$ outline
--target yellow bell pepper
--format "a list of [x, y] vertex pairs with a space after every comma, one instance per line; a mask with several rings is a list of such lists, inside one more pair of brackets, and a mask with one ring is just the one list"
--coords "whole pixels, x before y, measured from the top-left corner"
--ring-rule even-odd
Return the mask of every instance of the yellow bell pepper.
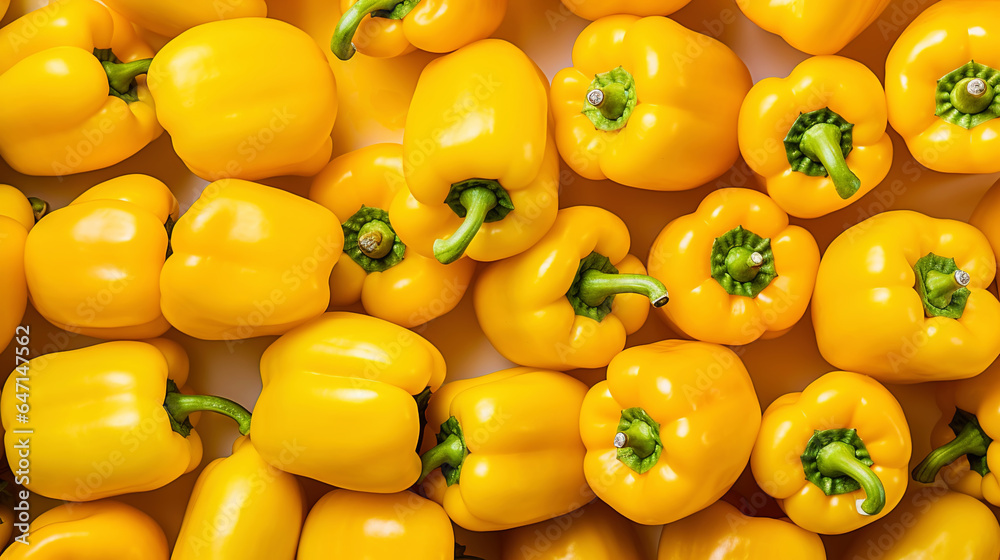
[[642, 552], [634, 526], [600, 500], [596, 500], [590, 504], [578, 510], [545, 522], [509, 530], [502, 536], [502, 554], [498, 560], [642, 560], [646, 557]]
[[338, 108], [335, 78], [326, 57], [309, 35], [287, 23], [275, 19], [246, 17], [207, 23], [184, 32], [161, 49], [149, 67], [148, 82], [156, 105], [156, 117], [171, 136], [175, 152], [193, 173], [207, 180], [234, 178], [252, 180], [281, 175], [314, 175], [329, 161], [332, 151], [331, 134]]
[[5, 349], [14, 336], [26, 310], [28, 292], [25, 274], [24, 251], [27, 236], [37, 220], [41, 218], [47, 210], [47, 205], [39, 199], [26, 197], [21, 191], [12, 186], [0, 184], [0, 268], [3, 272], [0, 276], [0, 353]]
[[887, 117], [884, 92], [880, 81], [866, 66], [850, 59], [834, 56], [820, 56], [808, 59], [797, 66], [787, 78], [768, 78], [754, 85], [743, 104], [739, 121], [739, 145], [745, 161], [764, 183], [770, 196], [789, 214], [802, 218], [817, 218], [845, 207], [861, 198], [883, 180], [890, 170], [893, 154], [892, 142], [886, 131]]
[[746, 467], [761, 420], [761, 409], [748, 372], [734, 352], [723, 347], [700, 342], [669, 340], [627, 349], [616, 356], [608, 366], [607, 379], [590, 388], [580, 415], [580, 427], [587, 450], [584, 467], [588, 482], [599, 498], [633, 521], [649, 525], [668, 524], [704, 508], [723, 497]]
[[330, 278], [331, 306], [345, 306], [361, 301], [367, 313], [409, 328], [425, 323], [451, 311], [463, 297], [475, 270], [475, 262], [465, 257], [448, 266], [409, 249], [396, 234], [388, 210], [393, 200], [404, 187], [402, 148], [399, 144], [376, 144], [343, 155], [335, 159], [314, 179], [309, 194], [310, 199], [324, 206], [341, 218], [345, 241], [343, 250]]
[[460, 551], [464, 548], [456, 545], [452, 524], [446, 513], [438, 504], [407, 491], [390, 494], [369, 494], [338, 489], [325, 494], [310, 511], [303, 529], [297, 560], [324, 560], [332, 558], [375, 560], [448, 560], [466, 558]]
[[166, 37], [174, 37], [186, 30], [205, 23], [227, 19], [251, 17], [265, 17], [267, 13], [266, 0], [189, 0], [179, 3], [166, 0], [104, 0], [108, 6], [139, 26]]
[[887, 389], [870, 377], [851, 372], [830, 372], [811, 383], [800, 393], [790, 393], [777, 398], [766, 410], [750, 462], [753, 475], [760, 487], [774, 498], [792, 521], [807, 531], [824, 534], [839, 534], [852, 531], [883, 517], [899, 503], [907, 487], [907, 466], [911, 452], [911, 441], [907, 421], [899, 404]]
[[[159, 488], [197, 467], [202, 457], [201, 441], [188, 416], [207, 409], [233, 418], [244, 435], [250, 428], [250, 413], [236, 403], [219, 397], [190, 395], [183, 392], [189, 369], [188, 357], [177, 343], [162, 338], [144, 342], [118, 341], [36, 357], [12, 372], [0, 394], [0, 407], [7, 458], [17, 482], [33, 492], [54, 499], [82, 502]], [[25, 449], [29, 449], [30, 470], [20, 469], [18, 461]], [[30, 436], [13, 430], [32, 430]]]
[[579, 430], [580, 408], [587, 390], [583, 383], [563, 373], [521, 367], [499, 371], [480, 377], [447, 383], [432, 399], [427, 411], [428, 426], [441, 426], [435, 437], [429, 429], [424, 438], [426, 449], [436, 441], [422, 456], [421, 486], [427, 497], [441, 504], [452, 520], [461, 527], [474, 531], [498, 531], [543, 521], [575, 510], [592, 500], [593, 495], [584, 477], [583, 463], [584, 449]]
[[812, 315], [818, 346], [825, 360], [836, 367], [867, 374], [887, 383], [911, 383], [967, 378], [980, 374], [1000, 355], [1000, 303], [987, 289], [994, 279], [996, 264], [986, 236], [967, 223], [933, 218], [910, 210], [881, 213], [845, 231], [830, 244], [821, 262], [812, 305]]
[[649, 274], [666, 284], [672, 296], [671, 305], [661, 308], [661, 317], [678, 332], [699, 340], [728, 345], [744, 345], [761, 338], [767, 339], [780, 336], [792, 328], [804, 314], [808, 306], [819, 268], [820, 254], [817, 243], [807, 230], [790, 224], [787, 214], [771, 199], [759, 192], [747, 189], [726, 188], [714, 191], [704, 198], [695, 212], [673, 220], [659, 234], [651, 247], [648, 265]]
[[116, 560], [166, 560], [170, 557], [167, 539], [162, 529], [154, 519], [134, 507], [112, 500], [85, 504], [69, 503], [54, 508], [40, 515], [30, 524], [28, 544], [16, 541], [0, 556], [0, 560], [48, 560], [112, 558]]
[[972, 214], [969, 223], [978, 229], [985, 235], [993, 249], [995, 258], [1000, 262], [1000, 181], [997, 181], [986, 193], [977, 205]]
[[179, 213], [178, 201], [163, 182], [145, 175], [125, 175], [97, 185], [87, 190], [67, 206], [53, 211], [37, 224], [28, 235], [25, 246], [25, 270], [31, 301], [42, 316], [58, 327], [82, 335], [108, 339], [140, 339], [158, 336], [170, 328], [160, 309], [160, 272], [169, 250], [169, 232]]
[[144, 77], [153, 53], [119, 17], [117, 24], [109, 9], [91, 0], [57, 0], [49, 5], [29, 13], [0, 29], [0, 157], [16, 170], [29, 175], [59, 176], [105, 168], [130, 157], [160, 135], [163, 130], [157, 121], [153, 101]]
[[199, 476], [187, 507], [171, 560], [294, 560], [300, 532], [305, 514], [305, 498], [300, 484], [295, 476], [279, 470], [266, 463], [255, 450], [248, 437], [236, 439], [231, 457], [217, 459], [208, 465]]
[[847, 560], [994, 560], [1000, 556], [1000, 525], [990, 509], [972, 498], [937, 487], [923, 489], [911, 496], [884, 519], [863, 529], [852, 536], [852, 544], [842, 558]]
[[260, 366], [263, 389], [254, 409], [252, 441], [266, 462], [289, 473], [309, 477], [337, 487], [366, 492], [393, 493], [407, 489], [417, 481], [422, 467], [417, 453], [424, 409], [431, 392], [438, 389], [445, 377], [445, 359], [429, 341], [410, 331], [381, 319], [350, 313], [330, 312], [282, 336], [264, 352]]
[[324, 312], [329, 304], [330, 274], [343, 248], [343, 234], [338, 217], [318, 204], [282, 190], [238, 179], [224, 179], [208, 185], [194, 204], [175, 224], [171, 239], [172, 255], [163, 265], [160, 280], [162, 313], [173, 327], [190, 336], [206, 340], [238, 340], [260, 336], [282, 334]]
[[409, 53], [417, 49], [437, 53], [446, 53], [491, 36], [503, 21], [507, 7], [507, 0], [340, 0], [341, 16], [331, 40], [331, 51], [341, 60], [349, 60], [356, 52], [375, 57], [394, 57]]
[[703, 510], [678, 521], [664, 526], [660, 537], [657, 560], [686, 560], [697, 558], [716, 560], [772, 560], [778, 558], [801, 560], [826, 560], [825, 547], [820, 537], [785, 520], [751, 517], [744, 515], [735, 507], [722, 500]]
[[694, 188], [725, 173], [738, 159], [737, 123], [740, 106], [752, 84], [750, 73], [738, 56], [724, 44], [688, 29], [667, 18], [620, 15], [599, 19], [584, 29], [573, 47], [573, 67], [563, 69], [553, 78], [551, 95], [557, 147], [565, 162], [580, 175], [593, 180], [609, 179], [623, 185], [652, 190], [673, 191]]
[[929, 7], [908, 26], [891, 49], [886, 62], [886, 88], [889, 123], [905, 140], [913, 157], [921, 164], [935, 171], [954, 173], [992, 173], [1000, 170], [1000, 102], [996, 92], [1000, 84], [1000, 4], [991, 0], [945, 0]]
[[448, 264], [465, 254], [475, 261], [493, 261], [513, 256], [533, 246], [551, 227], [558, 209], [559, 158], [547, 132], [547, 87], [540, 70], [521, 50], [506, 41], [491, 39], [476, 42], [429, 63], [419, 78], [406, 120], [403, 143], [403, 157], [406, 180], [389, 211], [394, 220], [394, 227], [409, 249]]
[[563, 5], [571, 12], [587, 20], [593, 20], [618, 14], [629, 14], [639, 16], [664, 16], [672, 14], [687, 5], [692, 0], [632, 0], [625, 4], [608, 2], [604, 0], [562, 0]]
[[878, 19], [891, 0], [850, 0], [835, 2], [824, 0], [737, 0], [737, 4], [747, 18], [766, 31], [779, 35], [789, 44], [800, 51], [814, 55], [832, 55], [841, 50]]
[[518, 364], [557, 370], [604, 367], [624, 348], [627, 335], [636, 331], [646, 322], [650, 300], [654, 306], [663, 306], [669, 298], [661, 282], [647, 276], [641, 262], [629, 253], [630, 238], [627, 226], [618, 216], [598, 207], [580, 206], [560, 210], [555, 224], [542, 241], [527, 251], [513, 258], [489, 265], [481, 271], [474, 289], [474, 304], [479, 324], [494, 347], [506, 358]]

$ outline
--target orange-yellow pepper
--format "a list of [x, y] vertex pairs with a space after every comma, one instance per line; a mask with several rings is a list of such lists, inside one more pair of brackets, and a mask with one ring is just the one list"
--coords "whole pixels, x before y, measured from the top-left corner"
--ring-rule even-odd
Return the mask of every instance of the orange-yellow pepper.
[[779, 35], [789, 44], [800, 51], [815, 55], [832, 55], [844, 48], [874, 22], [889, 4], [891, 0], [842, 0], [835, 2], [824, 0], [736, 0], [737, 5], [748, 18], [764, 30]]
[[423, 411], [431, 392], [436, 390], [445, 379], [445, 362], [440, 352], [427, 340], [410, 331], [381, 319], [350, 313], [332, 311], [282, 336], [264, 352], [260, 367], [263, 389], [255, 406], [251, 438], [257, 451], [270, 464], [289, 473], [312, 478], [337, 487], [366, 492], [389, 493], [404, 491], [416, 482], [422, 469], [418, 454]]
[[[16, 481], [34, 493], [54, 499], [80, 502], [161, 488], [199, 465], [202, 455], [201, 441], [188, 416], [207, 409], [235, 419], [244, 435], [250, 428], [250, 413], [238, 404], [222, 398], [187, 394], [184, 388], [189, 369], [188, 357], [177, 343], [163, 339], [144, 341], [118, 341], [36, 357], [15, 369], [7, 379], [0, 397], [0, 406], [7, 459]], [[29, 468], [18, 468], [27, 444]]]
[[390, 209], [396, 231], [409, 249], [448, 264], [465, 254], [475, 261], [493, 261], [517, 255], [535, 244], [552, 227], [558, 208], [559, 158], [547, 132], [547, 87], [541, 71], [520, 49], [505, 41], [487, 38], [430, 62], [419, 78], [407, 116], [403, 142], [403, 161], [406, 180]]
[[583, 508], [545, 522], [509, 530], [503, 534], [501, 560], [643, 560], [645, 557], [639, 544], [639, 538], [633, 525], [600, 500], [596, 500]]
[[870, 377], [851, 372], [833, 372], [824, 375], [807, 386], [803, 392], [786, 394], [775, 400], [766, 410], [750, 463], [757, 484], [774, 498], [792, 521], [807, 531], [824, 534], [840, 534], [855, 530], [885, 516], [900, 502], [907, 487], [907, 466], [911, 452], [911, 441], [907, 421], [899, 404], [887, 389]]
[[136, 36], [130, 24], [92, 0], [60, 0], [29, 13], [0, 29], [0, 155], [14, 170], [31, 175], [58, 176], [104, 168], [128, 158], [160, 135], [163, 130], [157, 121], [152, 98], [143, 76], [149, 66], [152, 50]]
[[507, 0], [339, 0], [342, 14], [331, 40], [331, 50], [340, 60], [350, 60], [356, 51], [372, 57], [394, 57], [409, 53], [417, 49], [437, 53], [447, 53], [492, 35], [503, 21], [507, 6]]
[[991, 0], [944, 0], [929, 7], [910, 24], [894, 44], [887, 58], [885, 79], [889, 122], [905, 141], [913, 157], [921, 164], [935, 171], [953, 173], [992, 173], [1000, 170], [1000, 96], [995, 95], [1000, 83], [1000, 4]]
[[772, 560], [778, 558], [801, 560], [826, 560], [827, 556], [823, 542], [817, 534], [805, 530], [785, 520], [750, 517], [742, 514], [737, 508], [722, 500], [703, 510], [678, 521], [664, 526], [659, 541], [657, 560], [687, 560], [697, 558], [716, 560]]
[[167, 0], [104, 0], [107, 5], [137, 25], [166, 37], [174, 37], [190, 28], [213, 21], [249, 17], [264, 17], [268, 14], [265, 0], [189, 0], [180, 3]]
[[160, 311], [160, 274], [169, 246], [169, 231], [179, 214], [178, 201], [163, 182], [145, 175], [125, 175], [97, 185], [87, 190], [67, 206], [50, 212], [29, 232], [25, 246], [25, 270], [31, 301], [42, 316], [60, 328], [88, 336], [109, 339], [141, 339], [162, 335], [170, 327]]
[[284, 333], [324, 312], [329, 304], [330, 274], [343, 248], [343, 234], [338, 217], [319, 204], [282, 190], [238, 179], [224, 179], [208, 185], [192, 206], [175, 224], [171, 238], [172, 254], [163, 265], [160, 280], [162, 313], [173, 327], [190, 336], [206, 340], [236, 340]]
[[639, 16], [664, 16], [672, 14], [687, 5], [692, 0], [632, 0], [627, 3], [614, 3], [601, 0], [562, 0], [563, 5], [573, 13], [585, 19], [594, 20], [607, 16], [619, 14], [629, 14]]
[[536, 523], [576, 510], [594, 497], [584, 477], [583, 461], [584, 451], [579, 428], [580, 408], [587, 390], [583, 383], [563, 373], [521, 367], [503, 370], [480, 377], [447, 383], [432, 397], [427, 412], [428, 426], [440, 428], [435, 437], [432, 429], [425, 433], [421, 477], [427, 497], [441, 504], [455, 524], [473, 531], [496, 531]]
[[740, 105], [753, 84], [747, 67], [729, 47], [710, 37], [696, 33], [667, 18], [619, 15], [603, 18], [589, 25], [576, 40], [572, 57], [574, 66], [560, 71], [553, 79], [551, 94], [556, 143], [564, 161], [578, 174], [593, 180], [608, 179], [627, 186], [653, 190], [673, 191], [693, 188], [721, 175], [738, 160], [737, 123]]
[[963, 222], [933, 218], [913, 211], [883, 212], [846, 230], [829, 245], [822, 259], [812, 303], [812, 316], [818, 347], [825, 360], [836, 367], [867, 374], [889, 383], [912, 383], [968, 378], [982, 373], [1000, 354], [1000, 302], [987, 290], [996, 275], [996, 261], [986, 237], [975, 228]]
[[235, 560], [239, 559], [294, 560], [305, 513], [305, 498], [300, 484], [294, 475], [278, 470], [263, 460], [254, 448], [247, 436], [236, 439], [231, 456], [214, 460], [200, 474], [191, 495], [171, 560]]
[[626, 224], [613, 213], [597, 207], [579, 206], [560, 210], [555, 224], [542, 241], [521, 255], [487, 266], [481, 271], [474, 288], [474, 304], [479, 324], [494, 347], [506, 358], [518, 364], [557, 370], [604, 367], [624, 348], [627, 335], [637, 331], [647, 319], [650, 302], [659, 307], [667, 302], [667, 292], [660, 282], [648, 276], [639, 260], [630, 254], [630, 236]]
[[245, 17], [203, 24], [184, 32], [161, 49], [149, 67], [148, 84], [156, 105], [156, 117], [170, 135], [177, 155], [193, 173], [207, 180], [234, 178], [252, 180], [281, 175], [314, 175], [329, 161], [332, 151], [331, 134], [338, 108], [335, 78], [325, 55], [309, 35], [285, 22], [270, 18]]
[[136, 508], [114, 500], [81, 504], [69, 503], [54, 508], [40, 515], [31, 522], [26, 543], [16, 541], [0, 556], [0, 560], [25, 560], [113, 558], [117, 560], [166, 560], [170, 557], [167, 539], [161, 527], [149, 516]]
[[6, 347], [13, 337], [24, 315], [26, 308], [28, 295], [24, 264], [24, 249], [28, 233], [37, 221], [46, 211], [47, 205], [39, 199], [28, 198], [19, 190], [11, 186], [0, 184], [0, 270], [4, 271], [0, 277], [0, 353]]
[[768, 78], [754, 85], [743, 104], [739, 121], [739, 144], [745, 161], [764, 183], [770, 196], [789, 214], [802, 218], [816, 218], [843, 208], [863, 197], [885, 178], [891, 166], [893, 154], [892, 142], [886, 131], [887, 117], [884, 92], [877, 76], [861, 63], [838, 56], [818, 56], [806, 60], [797, 66], [787, 78]]
[[787, 214], [771, 199], [759, 192], [747, 189], [726, 188], [712, 192], [702, 200], [695, 212], [675, 219], [662, 230], [651, 247], [648, 265], [649, 274], [664, 283], [671, 295], [671, 303], [661, 309], [661, 317], [678, 332], [699, 340], [729, 345], [747, 344], [761, 338], [768, 339], [782, 335], [792, 328], [805, 313], [811, 297], [820, 261], [818, 244], [807, 230], [789, 223]]
[[608, 366], [607, 379], [590, 388], [580, 414], [580, 427], [587, 450], [584, 467], [588, 483], [599, 498], [633, 521], [649, 525], [668, 524], [704, 508], [721, 498], [738, 479], [747, 464], [760, 425], [761, 411], [749, 374], [736, 354], [727, 348], [707, 343], [670, 340], [627, 349], [616, 356]]
[[331, 306], [345, 306], [361, 301], [368, 314], [411, 328], [446, 314], [458, 304], [470, 284], [476, 262], [465, 257], [447, 266], [411, 250], [395, 233], [388, 209], [405, 184], [403, 173], [402, 145], [397, 144], [376, 144], [343, 155], [333, 160], [314, 180], [309, 193], [310, 199], [324, 206], [340, 217], [345, 238], [343, 250], [330, 278]]
[[985, 235], [993, 249], [995, 258], [1000, 262], [1000, 180], [986, 192], [972, 213], [969, 223], [978, 229]]
[[965, 495], [948, 491], [940, 487], [924, 488], [909, 496], [888, 516], [852, 535], [852, 544], [842, 558], [848, 560], [993, 560], [1000, 557], [1000, 527], [994, 514], [988, 507]]

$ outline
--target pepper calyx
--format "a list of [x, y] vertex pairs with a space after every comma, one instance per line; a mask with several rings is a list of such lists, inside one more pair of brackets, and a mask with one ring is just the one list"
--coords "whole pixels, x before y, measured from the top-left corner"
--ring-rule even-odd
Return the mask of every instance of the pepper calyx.
[[359, 0], [343, 13], [334, 31], [331, 41], [331, 50], [338, 59], [346, 62], [357, 52], [353, 41], [358, 28], [365, 16], [399, 20], [407, 16], [421, 0]]
[[646, 473], [656, 465], [663, 451], [663, 445], [659, 435], [660, 424], [651, 417], [642, 408], [634, 407], [622, 410], [616, 434], [613, 443], [617, 450], [616, 458], [637, 473], [642, 474]]
[[962, 317], [968, 299], [971, 293], [967, 286], [972, 279], [966, 272], [959, 269], [953, 258], [946, 258], [930, 253], [917, 261], [913, 267], [915, 276], [915, 287], [920, 297], [927, 317], [942, 317], [954, 319], [958, 319]]
[[196, 412], [213, 412], [225, 415], [236, 421], [239, 427], [239, 432], [243, 435], [249, 434], [251, 422], [251, 413], [245, 408], [231, 400], [220, 397], [201, 395], [188, 395], [181, 392], [173, 380], [168, 379], [166, 383], [166, 391], [163, 404], [173, 430], [185, 438], [189, 436], [193, 427], [189, 419], [190, 415]]
[[976, 416], [966, 411], [956, 408], [955, 414], [949, 423], [949, 427], [955, 435], [954, 439], [930, 452], [910, 473], [914, 480], [927, 484], [933, 483], [939, 471], [945, 466], [953, 462], [963, 455], [968, 459], [970, 470], [982, 476], [986, 476], [990, 471], [986, 458], [987, 452], [993, 440], [981, 427]]
[[854, 125], [829, 108], [822, 109], [800, 114], [793, 124], [784, 140], [786, 155], [792, 170], [809, 176], [820, 177], [830, 176], [840, 197], [846, 200], [855, 194], [860, 187], [860, 182], [847, 165], [846, 159], [853, 149], [853, 131]]
[[476, 178], [453, 184], [444, 202], [460, 217], [464, 219], [462, 224], [449, 238], [436, 240], [433, 245], [434, 254], [438, 261], [444, 264], [449, 264], [461, 258], [481, 228], [483, 224], [501, 220], [514, 210], [514, 206], [506, 190], [495, 180]]
[[1000, 85], [1000, 70], [973, 61], [972, 60], [942, 77], [937, 83], [936, 96], [936, 115], [947, 122], [969, 130], [1000, 116], [1000, 96], [996, 96], [996, 90]]
[[710, 268], [712, 277], [731, 295], [754, 298], [770, 284], [777, 276], [770, 239], [762, 237], [744, 228], [740, 225], [715, 239], [710, 256]]
[[582, 112], [592, 123], [596, 129], [604, 131], [616, 131], [626, 126], [631, 115], [637, 104], [637, 95], [633, 76], [621, 66], [608, 72], [596, 74], [588, 89], [583, 105]]
[[452, 416], [442, 424], [436, 438], [438, 445], [424, 453], [421, 457], [422, 469], [418, 482], [422, 481], [434, 470], [440, 467], [448, 487], [459, 482], [463, 463], [469, 453], [460, 424], [456, 418]]
[[[388, 213], [384, 209], [363, 206], [342, 224], [344, 239], [343, 252], [347, 255], [367, 273], [382, 272], [389, 269], [403, 261], [405, 257], [406, 247], [392, 228]], [[389, 232], [392, 236], [392, 240], [383, 256], [377, 257], [369, 256], [360, 243], [360, 238], [366, 227], [370, 229], [377, 227], [384, 243], [389, 240]], [[377, 222], [375, 226], [368, 225]]]
[[138, 87], [136, 79], [139, 75], [147, 74], [152, 58], [137, 60], [126, 63], [121, 62], [113, 53], [111, 49], [94, 49], [93, 54], [100, 62], [107, 76], [109, 88], [109, 95], [117, 97], [128, 103], [138, 102]]

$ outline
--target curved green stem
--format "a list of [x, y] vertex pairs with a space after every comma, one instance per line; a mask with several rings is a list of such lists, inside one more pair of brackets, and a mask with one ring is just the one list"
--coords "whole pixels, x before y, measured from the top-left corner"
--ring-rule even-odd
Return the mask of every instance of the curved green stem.
[[392, 10], [401, 0], [359, 0], [348, 9], [341, 17], [331, 39], [331, 49], [337, 58], [343, 61], [349, 60], [357, 52], [353, 42], [354, 36], [363, 18], [374, 12]]
[[866, 465], [857, 459], [855, 448], [843, 442], [836, 441], [828, 444], [820, 450], [816, 458], [816, 463], [819, 471], [823, 476], [832, 477], [847, 476], [857, 482], [866, 493], [866, 498], [862, 504], [861, 509], [869, 515], [876, 515], [884, 508], [886, 499], [883, 485], [877, 475]]
[[373, 259], [379, 259], [385, 257], [392, 249], [396, 241], [396, 237], [394, 232], [388, 224], [379, 220], [374, 220], [367, 223], [359, 229], [357, 242], [359, 248], [363, 254]]
[[168, 392], [165, 397], [164, 407], [173, 420], [179, 424], [184, 423], [190, 415], [196, 412], [213, 412], [225, 415], [236, 421], [239, 427], [239, 432], [243, 435], [249, 434], [251, 422], [251, 413], [246, 409], [233, 401], [221, 397], [200, 395], [188, 395], [178, 392]]
[[945, 273], [934, 270], [928, 270], [924, 280], [925, 292], [927, 299], [934, 307], [943, 309], [947, 307], [951, 304], [954, 294], [959, 290], [968, 286], [971, 280], [970, 274], [962, 270], [956, 270], [950, 274]]
[[462, 257], [469, 245], [484, 223], [487, 213], [496, 206], [498, 201], [497, 197], [490, 189], [483, 187], [474, 187], [462, 191], [460, 198], [461, 205], [466, 209], [466, 213], [463, 224], [446, 240], [436, 240], [433, 245], [434, 254], [438, 261], [444, 264], [449, 264]]
[[48, 202], [36, 197], [28, 197], [28, 200], [31, 206], [36, 224], [48, 211], [49, 207]]
[[658, 280], [650, 276], [635, 274], [608, 274], [595, 269], [583, 271], [579, 285], [579, 298], [586, 305], [593, 307], [601, 305], [607, 297], [624, 293], [640, 294], [648, 297], [654, 307], [661, 307], [667, 303], [669, 299], [665, 286]]
[[101, 63], [107, 75], [109, 87], [109, 94], [130, 103], [139, 100], [133, 89], [135, 77], [146, 74], [153, 59], [151, 58], [124, 63], [106, 60], [102, 60]]
[[841, 145], [842, 134], [839, 127], [833, 124], [821, 123], [812, 126], [805, 132], [800, 143], [800, 149], [807, 157], [822, 164], [833, 181], [838, 195], [845, 200], [854, 195], [859, 189], [861, 185], [860, 179], [855, 175], [847, 165]]
[[454, 468], [458, 468], [464, 460], [467, 451], [464, 442], [460, 436], [456, 434], [450, 434], [446, 438], [433, 448], [429, 450], [421, 456], [422, 470], [419, 478], [418, 483], [422, 481], [434, 470], [444, 465], [448, 465]]
[[729, 275], [738, 282], [752, 282], [757, 276], [764, 262], [764, 258], [761, 253], [745, 246], [736, 246], [727, 253], [725, 264]]
[[976, 114], [985, 111], [993, 102], [995, 95], [995, 89], [980, 77], [970, 77], [959, 81], [951, 92], [950, 100], [953, 106], [961, 112], [967, 114]]
[[598, 109], [605, 118], [614, 121], [622, 117], [625, 111], [628, 100], [628, 94], [627, 89], [624, 84], [617, 82], [613, 82], [604, 86], [596, 87], [588, 91], [586, 99], [589, 104]]
[[991, 440], [975, 422], [968, 422], [960, 431], [952, 441], [931, 451], [923, 461], [915, 467], [911, 473], [914, 480], [927, 484], [933, 483], [939, 471], [945, 466], [952, 463], [960, 457], [966, 455], [985, 456]]
[[655, 452], [658, 441], [652, 430], [648, 424], [641, 422], [633, 422], [626, 430], [616, 433], [613, 443], [616, 448], [621, 449], [627, 447], [632, 449], [637, 456], [644, 459], [650, 456]]

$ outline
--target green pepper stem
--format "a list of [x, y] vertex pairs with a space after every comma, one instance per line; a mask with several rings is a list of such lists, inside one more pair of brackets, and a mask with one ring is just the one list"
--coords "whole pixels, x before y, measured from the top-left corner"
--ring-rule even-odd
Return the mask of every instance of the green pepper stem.
[[935, 307], [943, 309], [950, 305], [955, 292], [962, 288], [967, 287], [971, 280], [971, 276], [966, 272], [962, 270], [957, 270], [951, 274], [942, 273], [936, 270], [929, 270], [926, 274], [924, 284], [928, 301]]
[[389, 225], [380, 220], [371, 220], [361, 227], [358, 233], [358, 245], [363, 254], [373, 259], [379, 259], [384, 257], [391, 251], [396, 240], [395, 234]]
[[177, 392], [168, 392], [165, 397], [164, 406], [170, 416], [179, 423], [183, 423], [192, 413], [205, 411], [222, 414], [231, 418], [237, 422], [240, 434], [245, 435], [250, 432], [251, 418], [251, 413], [246, 409], [233, 401], [221, 397], [200, 395], [189, 395]]
[[883, 484], [875, 473], [865, 464], [858, 460], [855, 454], [855, 448], [844, 442], [835, 441], [824, 446], [818, 453], [816, 459], [816, 465], [821, 475], [830, 477], [847, 476], [855, 480], [865, 490], [866, 498], [862, 504], [861, 508], [867, 515], [876, 515], [884, 508], [886, 499]]
[[28, 200], [31, 206], [34, 217], [36, 223], [48, 212], [49, 206], [47, 202], [37, 197], [28, 197]]
[[968, 422], [950, 442], [931, 451], [923, 461], [915, 467], [911, 473], [914, 480], [927, 484], [933, 483], [939, 471], [945, 466], [953, 462], [962, 456], [967, 455], [985, 456], [989, 444], [982, 429], [973, 422]]
[[757, 276], [761, 267], [764, 263], [764, 258], [761, 253], [744, 246], [738, 246], [733, 248], [727, 253], [726, 261], [727, 272], [732, 278], [738, 282], [752, 282]]
[[981, 78], [975, 77], [971, 77], [959, 81], [956, 85], [951, 94], [951, 102], [953, 106], [961, 112], [967, 114], [977, 114], [983, 112], [992, 104], [995, 94], [994, 88]]
[[331, 49], [337, 58], [343, 61], [349, 60], [357, 52], [353, 42], [354, 36], [363, 18], [374, 12], [385, 10], [392, 10], [401, 0], [359, 0], [348, 9], [341, 17], [336, 27], [331, 40]]
[[422, 481], [434, 470], [446, 464], [458, 469], [465, 457], [466, 449], [464, 444], [459, 436], [455, 434], [451, 434], [440, 443], [426, 452], [421, 456], [422, 470], [419, 478], [418, 483]]
[[139, 75], [146, 74], [153, 59], [149, 58], [123, 63], [104, 60], [101, 63], [107, 75], [109, 87], [109, 94], [120, 98], [128, 102], [132, 102], [137, 101], [137, 97], [131, 92], [133, 80]]
[[631, 274], [608, 274], [595, 269], [589, 269], [582, 273], [579, 283], [579, 300], [590, 307], [598, 307], [607, 297], [624, 293], [632, 293], [644, 295], [649, 299], [654, 307], [661, 307], [667, 303], [669, 299], [665, 286], [658, 280], [647, 275]]
[[433, 245], [433, 249], [436, 259], [444, 264], [449, 264], [462, 257], [469, 245], [484, 223], [487, 213], [496, 206], [498, 201], [497, 197], [490, 189], [483, 187], [474, 187], [462, 191], [459, 201], [467, 211], [463, 224], [446, 240], [436, 240]]
[[657, 440], [652, 431], [649, 425], [643, 422], [636, 421], [631, 423], [630, 427], [623, 432], [617, 432], [612, 443], [616, 448], [621, 449], [627, 447], [631, 448], [637, 456], [644, 459], [652, 455], [655, 451]]
[[835, 125], [827, 123], [819, 123], [806, 130], [800, 143], [801, 152], [814, 161], [822, 163], [833, 182], [838, 195], [845, 200], [854, 195], [859, 189], [861, 185], [860, 179], [853, 173], [846, 163], [841, 145], [842, 134], [839, 128]]
[[603, 87], [597, 87], [588, 91], [586, 98], [588, 103], [598, 109], [605, 118], [614, 121], [622, 117], [625, 111], [628, 95], [624, 85], [617, 82], [613, 82]]

